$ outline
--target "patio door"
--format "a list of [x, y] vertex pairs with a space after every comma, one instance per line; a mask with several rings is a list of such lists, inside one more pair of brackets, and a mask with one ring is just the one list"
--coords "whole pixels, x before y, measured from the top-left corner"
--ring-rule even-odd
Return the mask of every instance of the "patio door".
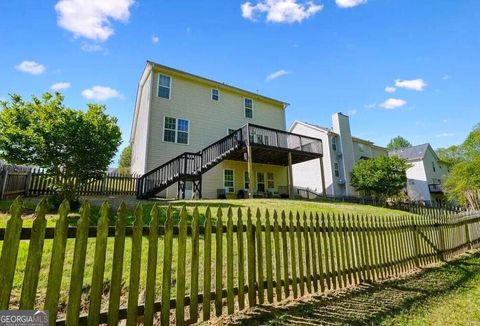
[[263, 172], [257, 172], [257, 192], [265, 192], [266, 188], [265, 187], [265, 173]]
[[191, 199], [193, 194], [193, 182], [191, 181], [187, 181], [185, 184], [185, 198], [187, 199]]

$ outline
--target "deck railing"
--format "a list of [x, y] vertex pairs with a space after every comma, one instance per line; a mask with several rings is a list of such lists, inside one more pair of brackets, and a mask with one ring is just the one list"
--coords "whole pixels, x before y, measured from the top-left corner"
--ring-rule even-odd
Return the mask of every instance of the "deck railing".
[[293, 150], [317, 154], [323, 154], [322, 141], [319, 139], [271, 128], [250, 124], [249, 124], [243, 128], [245, 137], [244, 141], [248, 141], [254, 145], [262, 145], [284, 149]]

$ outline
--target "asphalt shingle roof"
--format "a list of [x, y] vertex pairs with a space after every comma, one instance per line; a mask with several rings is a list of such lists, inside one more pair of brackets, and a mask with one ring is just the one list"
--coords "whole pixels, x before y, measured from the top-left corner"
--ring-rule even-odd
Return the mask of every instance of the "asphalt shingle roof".
[[427, 143], [423, 144], [401, 149], [390, 151], [389, 152], [389, 156], [398, 156], [407, 160], [418, 160], [423, 159], [429, 146], [431, 146]]

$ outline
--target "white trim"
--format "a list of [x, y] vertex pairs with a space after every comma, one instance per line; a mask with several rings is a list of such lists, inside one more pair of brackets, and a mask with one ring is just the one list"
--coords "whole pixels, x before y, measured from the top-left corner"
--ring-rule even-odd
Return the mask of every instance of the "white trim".
[[233, 181], [232, 179], [233, 185], [233, 191], [231, 192], [226, 192], [229, 193], [235, 193], [235, 170], [231, 168], [226, 168], [224, 169], [223, 170], [223, 189], [230, 188], [225, 186], [225, 171], [230, 170], [228, 171], [232, 171]]
[[[216, 88], [211, 88], [211, 92], [210, 97], [211, 101], [216, 102], [220, 102], [220, 89]], [[218, 99], [216, 100], [213, 99], [213, 92], [215, 89], [218, 93]]]
[[[243, 111], [244, 118], [248, 119], [252, 119], [253, 121], [254, 117], [254, 102], [253, 98], [244, 97], [243, 103], [244, 105], [243, 104], [244, 113]], [[251, 100], [252, 106], [251, 110], [252, 112], [252, 116], [251, 118], [246, 116], [246, 109], [247, 109], [245, 104], [245, 100], [247, 100], [247, 99]]]
[[[179, 118], [177, 117], [164, 115], [163, 117], [162, 134], [162, 142], [166, 143], [182, 145], [189, 145], [190, 136], [191, 128], [191, 124], [189, 119]], [[170, 118], [175, 119], [175, 140], [174, 142], [168, 141], [165, 140], [165, 119], [166, 117]], [[187, 143], [178, 143], [178, 120], [183, 120], [188, 122], [188, 132]], [[168, 129], [171, 130], [173, 129]]]
[[[169, 75], [162, 73], [158, 73], [157, 84], [156, 96], [159, 98], [165, 99], [167, 100], [171, 100], [172, 94], [172, 80], [173, 78]], [[158, 91], [160, 87], [160, 76], [162, 76], [162, 75], [170, 78], [169, 86], [169, 95], [168, 99], [160, 96], [158, 95]]]

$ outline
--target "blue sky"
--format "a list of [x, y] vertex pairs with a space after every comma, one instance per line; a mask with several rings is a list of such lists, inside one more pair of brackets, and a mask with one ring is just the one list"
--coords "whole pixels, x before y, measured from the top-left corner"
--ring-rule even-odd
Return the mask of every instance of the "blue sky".
[[106, 0], [100, 1], [62, 0], [56, 1], [17, 0], [0, 2], [0, 98], [7, 99], [9, 93], [18, 93], [27, 97], [47, 91], [56, 83], [66, 97], [66, 105], [84, 109], [89, 102], [106, 103], [109, 113], [118, 117], [125, 145], [129, 137], [137, 84], [147, 59], [283, 100], [291, 104], [287, 111], [287, 124], [296, 119], [329, 126], [331, 114], [340, 111], [350, 115], [353, 134], [385, 146], [393, 136], [402, 135], [415, 144], [430, 142], [435, 148], [461, 143], [473, 126], [480, 121], [480, 36], [480, 0], [453, 1], [447, 0], [314, 0], [186, 1]]

